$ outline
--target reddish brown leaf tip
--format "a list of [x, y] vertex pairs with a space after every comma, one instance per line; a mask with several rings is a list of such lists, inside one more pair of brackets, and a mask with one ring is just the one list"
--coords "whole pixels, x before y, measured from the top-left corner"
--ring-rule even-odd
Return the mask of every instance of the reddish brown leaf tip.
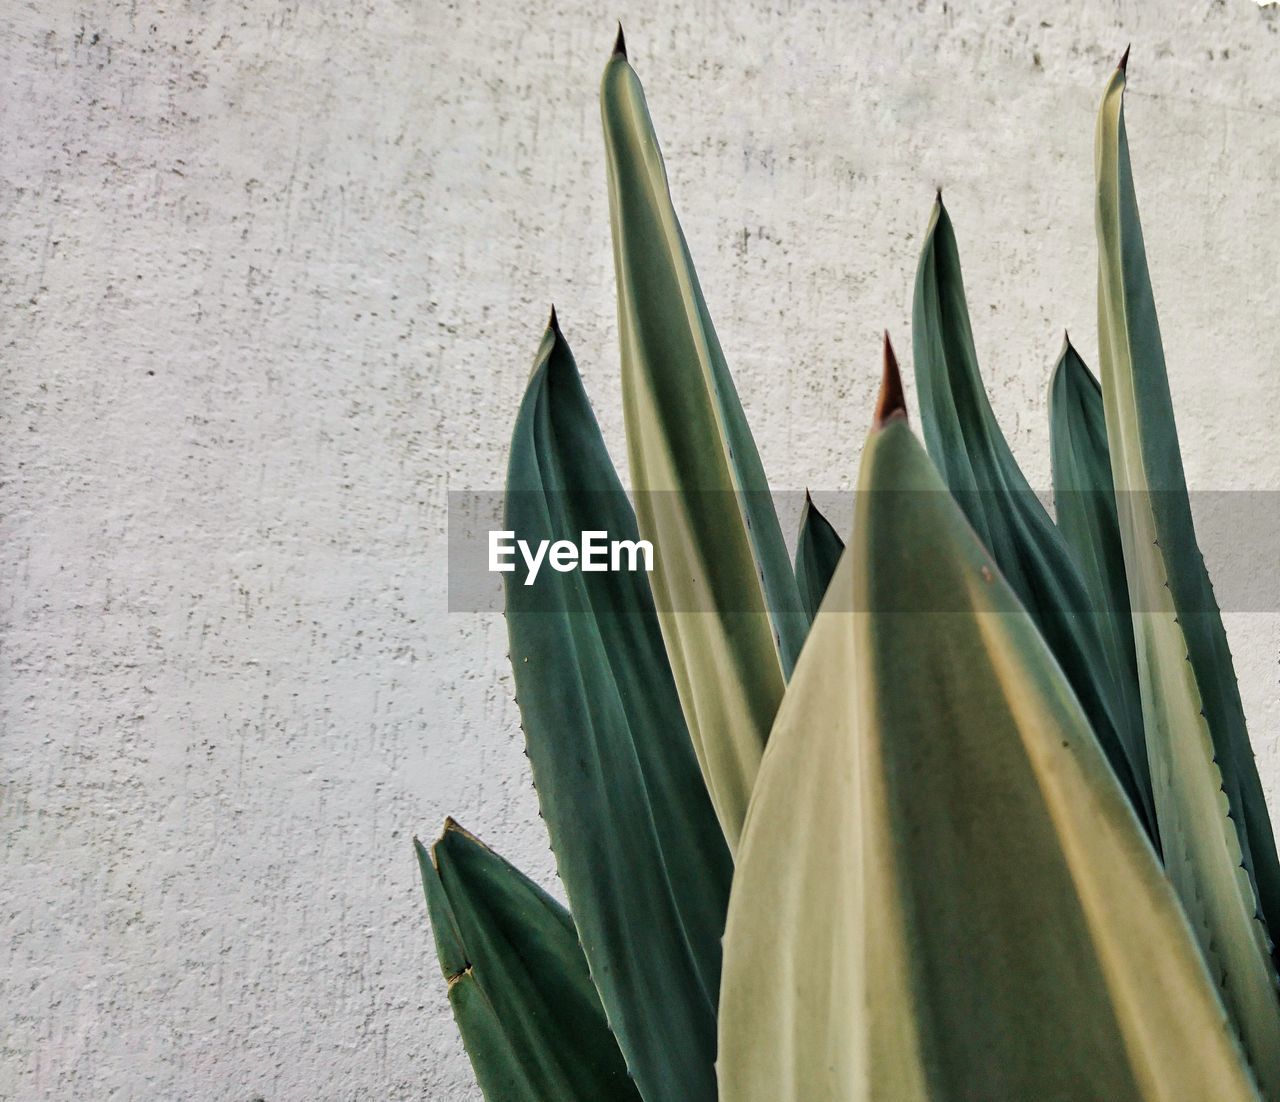
[[887, 330], [884, 335], [883, 354], [883, 377], [874, 417], [874, 428], [883, 428], [893, 421], [899, 419], [905, 420], [907, 415], [901, 376], [897, 362]]
[[1130, 54], [1131, 44], [1126, 46], [1126, 48], [1117, 66], [1118, 70], [1122, 73], [1127, 73], [1127, 66]]
[[618, 25], [618, 29], [613, 52], [614, 56], [620, 56], [625, 59], [627, 58], [627, 52], [625, 38], [621, 22], [619, 20]]

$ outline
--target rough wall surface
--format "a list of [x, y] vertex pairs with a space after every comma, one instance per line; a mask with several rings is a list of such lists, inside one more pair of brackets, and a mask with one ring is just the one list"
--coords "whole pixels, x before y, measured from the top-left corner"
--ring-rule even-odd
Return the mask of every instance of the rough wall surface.
[[[1130, 134], [1190, 481], [1204, 489], [1280, 489], [1280, 254], [1275, 183], [1280, 167], [1280, 11], [1247, 0], [775, 2], [444, 2], [6, 0], [0, 7], [1, 710], [0, 1097], [18, 1099], [477, 1099], [436, 970], [409, 843], [451, 813], [548, 884], [553, 871], [521, 751], [500, 616], [445, 614], [445, 490], [500, 486], [508, 432], [549, 301], [556, 301], [617, 458], [622, 458], [611, 263], [595, 87], [620, 14], [663, 139], [677, 203], [767, 468], [778, 487], [848, 490], [876, 385], [878, 332], [887, 325], [907, 350], [910, 283], [935, 184], [944, 186], [964, 254], [976, 335], [996, 409], [1037, 486], [1049, 480], [1044, 391], [1064, 325], [1095, 363], [1092, 113], [1116, 54], [1132, 39]], [[1270, 794], [1280, 796], [1280, 615], [1229, 617], [1248, 714]]]

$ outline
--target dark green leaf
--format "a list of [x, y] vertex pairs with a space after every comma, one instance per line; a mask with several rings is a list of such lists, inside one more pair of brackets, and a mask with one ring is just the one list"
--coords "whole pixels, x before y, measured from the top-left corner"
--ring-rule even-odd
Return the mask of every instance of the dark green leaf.
[[831, 525], [816, 507], [807, 492], [796, 549], [795, 570], [802, 603], [811, 621], [815, 617], [844, 548], [844, 543]]
[[450, 820], [430, 852], [414, 839], [441, 967], [448, 982], [449, 999], [481, 1089], [489, 1102], [639, 1102], [640, 1098], [609, 1028], [568, 911], [511, 865]]
[[[506, 604], [511, 658], [535, 786], [584, 949], [620, 1045], [648, 1102], [715, 1098], [714, 1058], [722, 934], [732, 872], [731, 858], [706, 790], [685, 724], [645, 573], [625, 570], [559, 572], [544, 568], [531, 586], [509, 573]], [[582, 532], [608, 532], [608, 539], [638, 539], [635, 517], [612, 465], [568, 345], [554, 324], [545, 335], [513, 433], [507, 484], [506, 527], [525, 541], [579, 539]]]
[[1050, 388], [1051, 455], [1057, 522], [1088, 589], [1092, 607], [1098, 610], [1095, 625], [1110, 668], [1116, 672], [1116, 691], [1125, 720], [1118, 733], [1133, 740], [1126, 752], [1142, 790], [1151, 790], [1150, 771], [1145, 743], [1134, 636], [1100, 385], [1068, 340], [1063, 347]]
[[1142, 785], [1135, 756], [1142, 734], [1125, 728], [1129, 721], [1117, 689], [1117, 672], [1111, 669], [1098, 638], [1085, 585], [1061, 535], [1023, 475], [994, 416], [979, 373], [954, 233], [940, 196], [935, 205], [917, 275], [913, 312], [913, 329], [917, 391], [927, 448], [953, 495], [1050, 646], [1077, 695], [1114, 770], [1151, 835], [1154, 817], [1150, 788]]

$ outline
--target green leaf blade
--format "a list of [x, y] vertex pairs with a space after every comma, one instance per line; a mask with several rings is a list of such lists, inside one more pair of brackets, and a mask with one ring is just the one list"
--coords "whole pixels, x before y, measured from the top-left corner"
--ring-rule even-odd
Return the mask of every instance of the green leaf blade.
[[1195, 536], [1132, 175], [1123, 111], [1124, 69], [1113, 74], [1100, 106], [1096, 135], [1099, 336], [1104, 406], [1129, 590], [1154, 791], [1169, 872], [1236, 1023], [1266, 1096], [1280, 1098], [1280, 1010], [1269, 930], [1280, 918], [1280, 869], [1221, 619]]
[[913, 333], [917, 390], [927, 450], [974, 528], [1060, 662], [1114, 770], [1155, 842], [1154, 801], [1144, 778], [1142, 731], [1131, 728], [1135, 716], [1126, 713], [1117, 684], [1118, 671], [1111, 668], [1101, 645], [1084, 582], [1061, 535], [1024, 476], [991, 409], [978, 367], [954, 231], [939, 195], [919, 263], [913, 306]]
[[815, 506], [807, 492], [802, 514], [795, 558], [795, 572], [802, 604], [811, 621], [815, 617], [844, 549], [844, 542], [826, 518]]
[[663, 634], [695, 749], [729, 845], [734, 848], [768, 731], [807, 628], [794, 575], [758, 454], [708, 312], [669, 193], [666, 174], [641, 85], [623, 54], [615, 54], [605, 69], [601, 90], [619, 312], [624, 413], [639, 527], [655, 547], [657, 562], [652, 581]]
[[[1151, 790], [1150, 770], [1146, 746], [1132, 618], [1106, 430], [1101, 387], [1069, 341], [1065, 341], [1050, 386], [1051, 461], [1057, 523], [1088, 588], [1098, 636], [1111, 669], [1116, 672], [1116, 691], [1124, 721], [1118, 731], [1130, 740], [1125, 749], [1141, 789]], [[1158, 825], [1153, 824], [1153, 832], [1158, 842]]]
[[853, 536], [779, 712], [749, 811], [730, 906], [721, 1001], [719, 1070], [722, 1102], [812, 1102], [817, 1099], [910, 1102], [971, 1098], [994, 1102], [1058, 1099], [1128, 1102], [1200, 1098], [1257, 1102], [1251, 1078], [1180, 909], [1060, 667], [903, 422], [876, 430], [863, 452]]
[[[543, 571], [531, 587], [508, 574], [506, 605], [511, 660], [535, 787], [583, 947], [617, 1038], [647, 1102], [694, 1102], [715, 1097], [714, 1058], [723, 925], [733, 865], [696, 760], [667, 660], [646, 575], [640, 571]], [[568, 345], [555, 324], [544, 337], [514, 429], [507, 482], [506, 527], [528, 542], [578, 539], [581, 532], [604, 531], [612, 539], [638, 539], [635, 517], [610, 459]]]
[[568, 912], [524, 875], [450, 820], [429, 853], [415, 838], [415, 846], [432, 924], [455, 1018], [487, 1102], [543, 1102], [551, 1098], [572, 1102], [641, 1102], [608, 1025]]

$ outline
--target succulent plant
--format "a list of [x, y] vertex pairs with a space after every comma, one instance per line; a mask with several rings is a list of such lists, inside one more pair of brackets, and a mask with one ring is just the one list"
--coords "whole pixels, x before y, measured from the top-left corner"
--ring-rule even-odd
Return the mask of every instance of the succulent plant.
[[1221, 620], [1194, 534], [1134, 190], [1122, 109], [1125, 60], [1107, 84], [1096, 131], [1100, 384], [1067, 341], [1051, 382], [1050, 413], [1056, 520], [1033, 493], [997, 423], [981, 382], [952, 223], [938, 195], [918, 268], [913, 315], [914, 366], [925, 447], [908, 426], [896, 358], [885, 335], [881, 396], [862, 455], [848, 547], [807, 497], [793, 565], [764, 473], [678, 222], [645, 99], [620, 35], [601, 87], [618, 296], [623, 404], [635, 503], [622, 488], [553, 310], [513, 430], [505, 526], [531, 542], [597, 531], [654, 544], [654, 571], [544, 571], [532, 587], [507, 580], [506, 610], [516, 690], [535, 785], [570, 912], [455, 824], [419, 858], [437, 950], [466, 1047], [489, 1102], [922, 1100], [1280, 1100], [1280, 999], [1270, 931], [1280, 920], [1280, 869]]

